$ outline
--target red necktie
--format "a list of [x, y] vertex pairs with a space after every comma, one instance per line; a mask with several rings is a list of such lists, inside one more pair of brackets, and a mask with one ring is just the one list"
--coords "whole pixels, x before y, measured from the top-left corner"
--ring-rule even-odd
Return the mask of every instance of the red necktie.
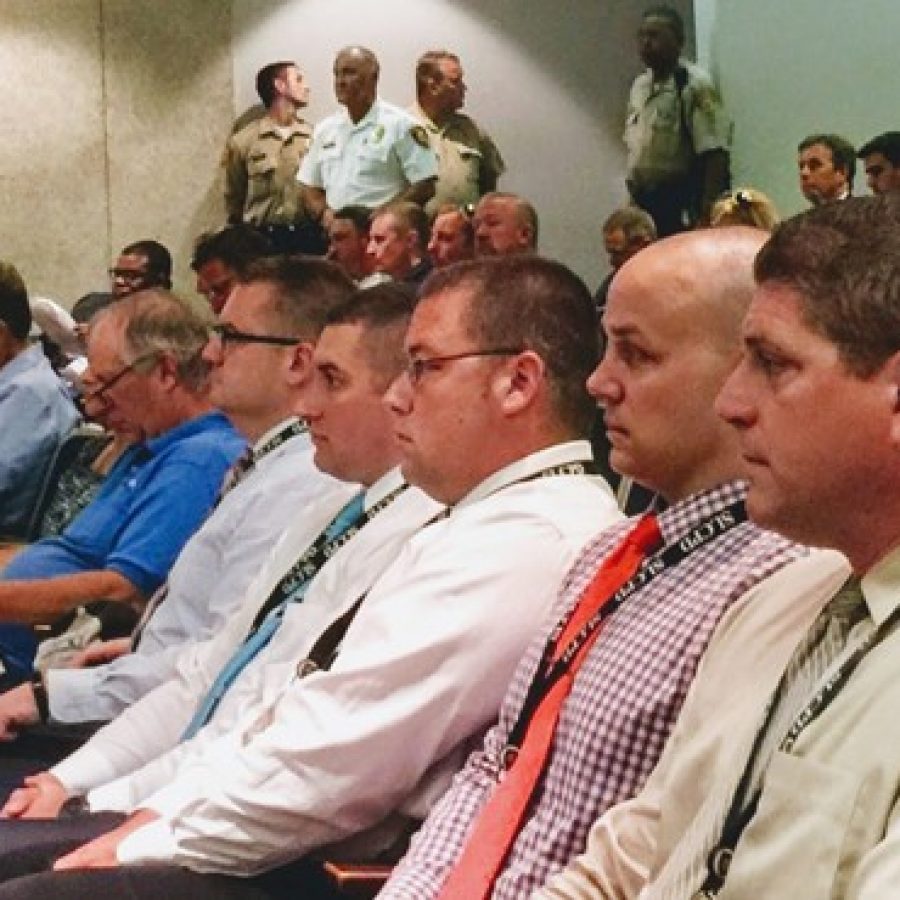
[[[514, 763], [501, 780], [480, 812], [468, 836], [464, 850], [445, 883], [437, 900], [484, 900], [490, 896], [496, 878], [522, 823], [531, 797], [544, 769], [561, 709], [579, 667], [602, 628], [597, 628], [576, 654], [567, 672], [558, 679], [540, 701], [529, 723]], [[573, 614], [556, 643], [551, 662], [556, 662], [574, 637], [637, 571], [650, 550], [661, 542], [656, 516], [647, 515], [638, 524], [607, 558], [583, 593]]]

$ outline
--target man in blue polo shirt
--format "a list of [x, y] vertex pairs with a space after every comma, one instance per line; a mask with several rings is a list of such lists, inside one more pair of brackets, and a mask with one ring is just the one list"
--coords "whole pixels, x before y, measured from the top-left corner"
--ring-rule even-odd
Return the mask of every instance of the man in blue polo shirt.
[[47, 622], [83, 603], [101, 599], [140, 604], [160, 585], [185, 542], [198, 527], [213, 504], [226, 470], [243, 450], [245, 443], [221, 413], [214, 411], [207, 396], [207, 366], [200, 357], [208, 336], [205, 324], [180, 301], [161, 289], [134, 294], [103, 311], [93, 322], [87, 355], [96, 388], [93, 394], [106, 404], [109, 427], [130, 425], [143, 431], [146, 439], [128, 450], [113, 468], [97, 497], [60, 536], [39, 541], [18, 555], [3, 572], [0, 582], [0, 621], [29, 623]]

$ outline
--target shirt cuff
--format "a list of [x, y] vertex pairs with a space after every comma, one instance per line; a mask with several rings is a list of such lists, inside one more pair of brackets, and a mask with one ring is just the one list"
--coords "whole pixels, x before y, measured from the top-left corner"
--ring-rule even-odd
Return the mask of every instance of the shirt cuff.
[[121, 841], [117, 848], [116, 854], [118, 862], [122, 865], [135, 865], [157, 863], [172, 863], [175, 857], [176, 843], [170, 824], [165, 818], [160, 818], [136, 830]]
[[103, 713], [97, 709], [97, 691], [104, 666], [79, 669], [49, 669], [45, 676], [45, 683], [48, 695], [50, 715], [53, 720], [66, 723], [96, 721], [105, 717]]
[[97, 786], [114, 779], [117, 774], [105, 754], [94, 748], [86, 745], [49, 770], [63, 785], [71, 797], [83, 796]]

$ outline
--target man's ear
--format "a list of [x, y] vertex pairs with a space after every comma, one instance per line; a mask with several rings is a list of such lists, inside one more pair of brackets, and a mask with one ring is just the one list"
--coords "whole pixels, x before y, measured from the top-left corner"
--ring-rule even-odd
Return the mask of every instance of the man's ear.
[[171, 390], [180, 383], [177, 360], [170, 353], [162, 353], [159, 358], [156, 369], [162, 384], [167, 390]]
[[546, 366], [542, 358], [535, 352], [528, 350], [516, 355], [506, 362], [495, 378], [495, 388], [502, 410], [508, 415], [516, 415], [533, 404], [541, 389], [546, 373]]
[[313, 342], [305, 341], [297, 344], [291, 349], [287, 374], [288, 383], [295, 387], [304, 384], [310, 379], [313, 372], [313, 365], [312, 360], [315, 347]]

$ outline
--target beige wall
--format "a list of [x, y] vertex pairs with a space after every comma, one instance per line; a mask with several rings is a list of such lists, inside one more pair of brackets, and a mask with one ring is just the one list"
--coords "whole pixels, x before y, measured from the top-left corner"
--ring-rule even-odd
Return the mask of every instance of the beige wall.
[[139, 238], [156, 238], [169, 247], [176, 259], [176, 286], [190, 293], [189, 255], [193, 237], [222, 220], [218, 163], [233, 111], [230, 3], [215, 0], [1, 0], [0, 23], [0, 169], [4, 211], [0, 219], [0, 255], [19, 266], [32, 292], [58, 298], [68, 306], [84, 292], [106, 288], [105, 272], [114, 253], [124, 244]]

